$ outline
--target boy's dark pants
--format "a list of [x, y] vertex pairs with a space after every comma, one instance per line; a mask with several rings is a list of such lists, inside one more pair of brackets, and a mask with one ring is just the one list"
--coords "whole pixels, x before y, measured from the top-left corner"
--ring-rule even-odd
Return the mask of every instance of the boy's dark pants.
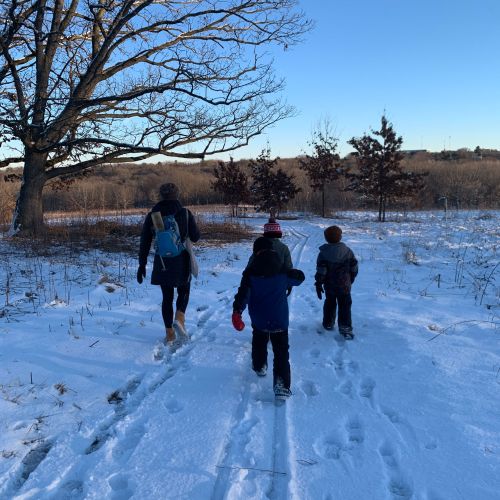
[[267, 365], [267, 345], [269, 340], [271, 340], [274, 355], [273, 366], [274, 385], [278, 377], [282, 379], [283, 383], [286, 388], [290, 388], [291, 379], [289, 359], [289, 344], [288, 331], [286, 330], [271, 333], [254, 329], [252, 335], [252, 365], [254, 370], [258, 371]]
[[336, 311], [338, 304], [338, 323], [339, 327], [347, 327], [352, 328], [351, 311], [352, 300], [350, 293], [342, 293], [327, 291], [325, 301], [323, 307], [323, 324], [328, 325], [333, 325], [335, 321]]

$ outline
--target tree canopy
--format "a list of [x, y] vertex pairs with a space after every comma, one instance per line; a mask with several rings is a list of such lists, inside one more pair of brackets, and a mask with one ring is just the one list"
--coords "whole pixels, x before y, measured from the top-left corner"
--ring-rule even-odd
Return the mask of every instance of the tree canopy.
[[215, 180], [211, 184], [212, 188], [222, 194], [224, 203], [231, 206], [233, 216], [237, 215], [237, 207], [242, 203], [249, 201], [250, 197], [250, 193], [248, 183], [248, 177], [240, 168], [238, 164], [234, 162], [232, 157], [229, 162], [225, 163], [221, 161], [213, 170]]
[[16, 228], [34, 229], [42, 223], [41, 193], [46, 181], [105, 163], [138, 161], [160, 154], [168, 157], [199, 158], [236, 149], [270, 125], [290, 114], [292, 110], [278, 98], [283, 82], [274, 76], [271, 63], [262, 49], [268, 44], [278, 44], [285, 48], [297, 42], [311, 25], [297, 9], [297, 0], [180, 0], [0, 0], [0, 116], [1, 166], [22, 163], [24, 167], [23, 182], [14, 220]]
[[418, 174], [403, 171], [401, 162], [404, 157], [401, 151], [403, 141], [402, 137], [397, 135], [392, 125], [384, 114], [381, 119], [381, 126], [379, 130], [372, 130], [373, 136], [366, 134], [359, 138], [353, 138], [347, 142], [355, 149], [358, 171], [346, 174], [350, 182], [347, 189], [358, 193], [369, 202], [377, 203], [379, 221], [385, 221], [387, 204], [395, 200], [417, 195], [423, 186], [423, 178], [427, 173]]
[[279, 158], [271, 159], [270, 149], [268, 148], [263, 150], [257, 158], [248, 162], [252, 172], [252, 182], [250, 189], [253, 201], [257, 209], [261, 211], [269, 211], [271, 217], [277, 216], [280, 212], [294, 196], [302, 190], [294, 184], [294, 176], [287, 174], [282, 168], [274, 169], [277, 165]]
[[322, 199], [322, 216], [325, 217], [325, 189], [327, 185], [335, 181], [344, 173], [337, 150], [338, 140], [326, 129], [325, 131], [317, 130], [313, 133], [313, 137], [310, 144], [313, 150], [312, 154], [308, 155], [298, 161], [301, 169], [305, 171], [312, 189], [321, 193]]

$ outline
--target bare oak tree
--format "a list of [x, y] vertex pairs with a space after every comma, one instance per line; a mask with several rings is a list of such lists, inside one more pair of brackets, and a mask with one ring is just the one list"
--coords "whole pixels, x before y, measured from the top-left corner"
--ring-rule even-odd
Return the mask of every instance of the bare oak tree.
[[264, 54], [263, 47], [274, 43], [286, 48], [300, 39], [311, 25], [297, 9], [297, 0], [0, 0], [0, 166], [23, 164], [23, 180], [12, 222], [12, 231], [25, 230], [35, 232], [43, 226], [42, 192], [45, 184], [52, 179], [73, 174], [103, 163], [132, 162], [160, 154], [168, 157], [199, 158], [236, 149], [270, 125], [290, 114], [291, 109], [278, 98], [283, 83], [273, 75], [271, 64]]

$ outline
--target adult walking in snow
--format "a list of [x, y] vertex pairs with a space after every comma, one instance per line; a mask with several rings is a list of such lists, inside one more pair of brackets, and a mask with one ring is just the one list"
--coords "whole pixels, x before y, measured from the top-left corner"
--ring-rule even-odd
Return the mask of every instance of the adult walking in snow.
[[272, 242], [268, 238], [260, 237], [254, 243], [252, 261], [244, 271], [233, 305], [232, 323], [236, 330], [241, 331], [244, 327], [241, 315], [248, 303], [249, 312], [252, 324], [252, 369], [260, 376], [265, 376], [267, 371], [267, 346], [270, 339], [274, 354], [273, 371], [273, 379], [274, 391], [277, 398], [285, 398], [291, 395], [290, 387], [291, 379], [289, 356], [289, 339], [288, 335], [289, 313], [287, 298], [287, 289], [301, 284], [304, 280], [304, 273], [296, 269], [284, 269], [279, 255], [273, 248]]
[[358, 273], [358, 263], [351, 249], [342, 242], [342, 229], [337, 226], [330, 226], [323, 231], [326, 243], [319, 248], [315, 278], [315, 285], [318, 298], [322, 300], [322, 293], [325, 293], [325, 300], [323, 308], [323, 327], [328, 330], [332, 330], [335, 322], [336, 310], [338, 305], [338, 320], [339, 332], [346, 338], [353, 339], [351, 312], [352, 301], [351, 294], [351, 287]]
[[[153, 239], [155, 239], [155, 253], [153, 267], [151, 275], [151, 284], [160, 286], [162, 291], [162, 315], [166, 330], [165, 343], [172, 344], [176, 339], [187, 340], [188, 336], [185, 325], [185, 312], [189, 301], [191, 278], [194, 263], [190, 254], [190, 242], [197, 242], [201, 236], [193, 215], [188, 209], [183, 207], [179, 200], [179, 189], [174, 183], [166, 183], [160, 187], [159, 192], [161, 199], [146, 216], [141, 233], [139, 256], [139, 267], [137, 273], [137, 280], [140, 285], [146, 275], [146, 269], [147, 261]], [[174, 292], [175, 288], [177, 292], [175, 319], [173, 308]]]

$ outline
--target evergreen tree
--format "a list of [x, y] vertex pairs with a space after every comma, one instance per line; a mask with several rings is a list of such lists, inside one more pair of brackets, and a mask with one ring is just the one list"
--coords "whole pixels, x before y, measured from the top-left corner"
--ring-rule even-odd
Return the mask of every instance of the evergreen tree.
[[221, 193], [223, 197], [224, 204], [231, 206], [232, 217], [237, 215], [238, 206], [242, 203], [249, 201], [250, 195], [248, 184], [248, 177], [234, 161], [231, 157], [229, 163], [219, 162], [218, 166], [213, 169], [215, 180], [211, 183], [212, 189]]
[[278, 216], [281, 211], [296, 194], [302, 190], [295, 185], [293, 175], [288, 175], [283, 169], [279, 168], [275, 171], [279, 158], [271, 159], [270, 154], [270, 149], [268, 148], [263, 150], [256, 160], [250, 160], [249, 165], [252, 171], [252, 183], [250, 189], [253, 201], [257, 210], [264, 211], [269, 211], [271, 218]]
[[320, 191], [322, 199], [322, 217], [325, 217], [325, 192], [326, 186], [339, 178], [343, 171], [340, 162], [340, 156], [336, 153], [337, 145], [337, 139], [327, 132], [316, 131], [310, 144], [313, 149], [312, 155], [306, 155], [305, 159], [299, 159], [299, 168], [305, 172], [309, 180], [310, 186], [314, 192]]
[[386, 215], [386, 208], [390, 202], [416, 196], [424, 186], [423, 179], [428, 173], [417, 174], [410, 172], [403, 172], [401, 162], [404, 156], [401, 152], [402, 137], [397, 135], [384, 114], [381, 119], [381, 130], [372, 130], [373, 136], [366, 134], [359, 138], [352, 138], [348, 143], [354, 147], [355, 151], [354, 155], [357, 161], [358, 172], [345, 174], [350, 181], [346, 190], [357, 192], [365, 199], [378, 205], [378, 220], [384, 222]]

